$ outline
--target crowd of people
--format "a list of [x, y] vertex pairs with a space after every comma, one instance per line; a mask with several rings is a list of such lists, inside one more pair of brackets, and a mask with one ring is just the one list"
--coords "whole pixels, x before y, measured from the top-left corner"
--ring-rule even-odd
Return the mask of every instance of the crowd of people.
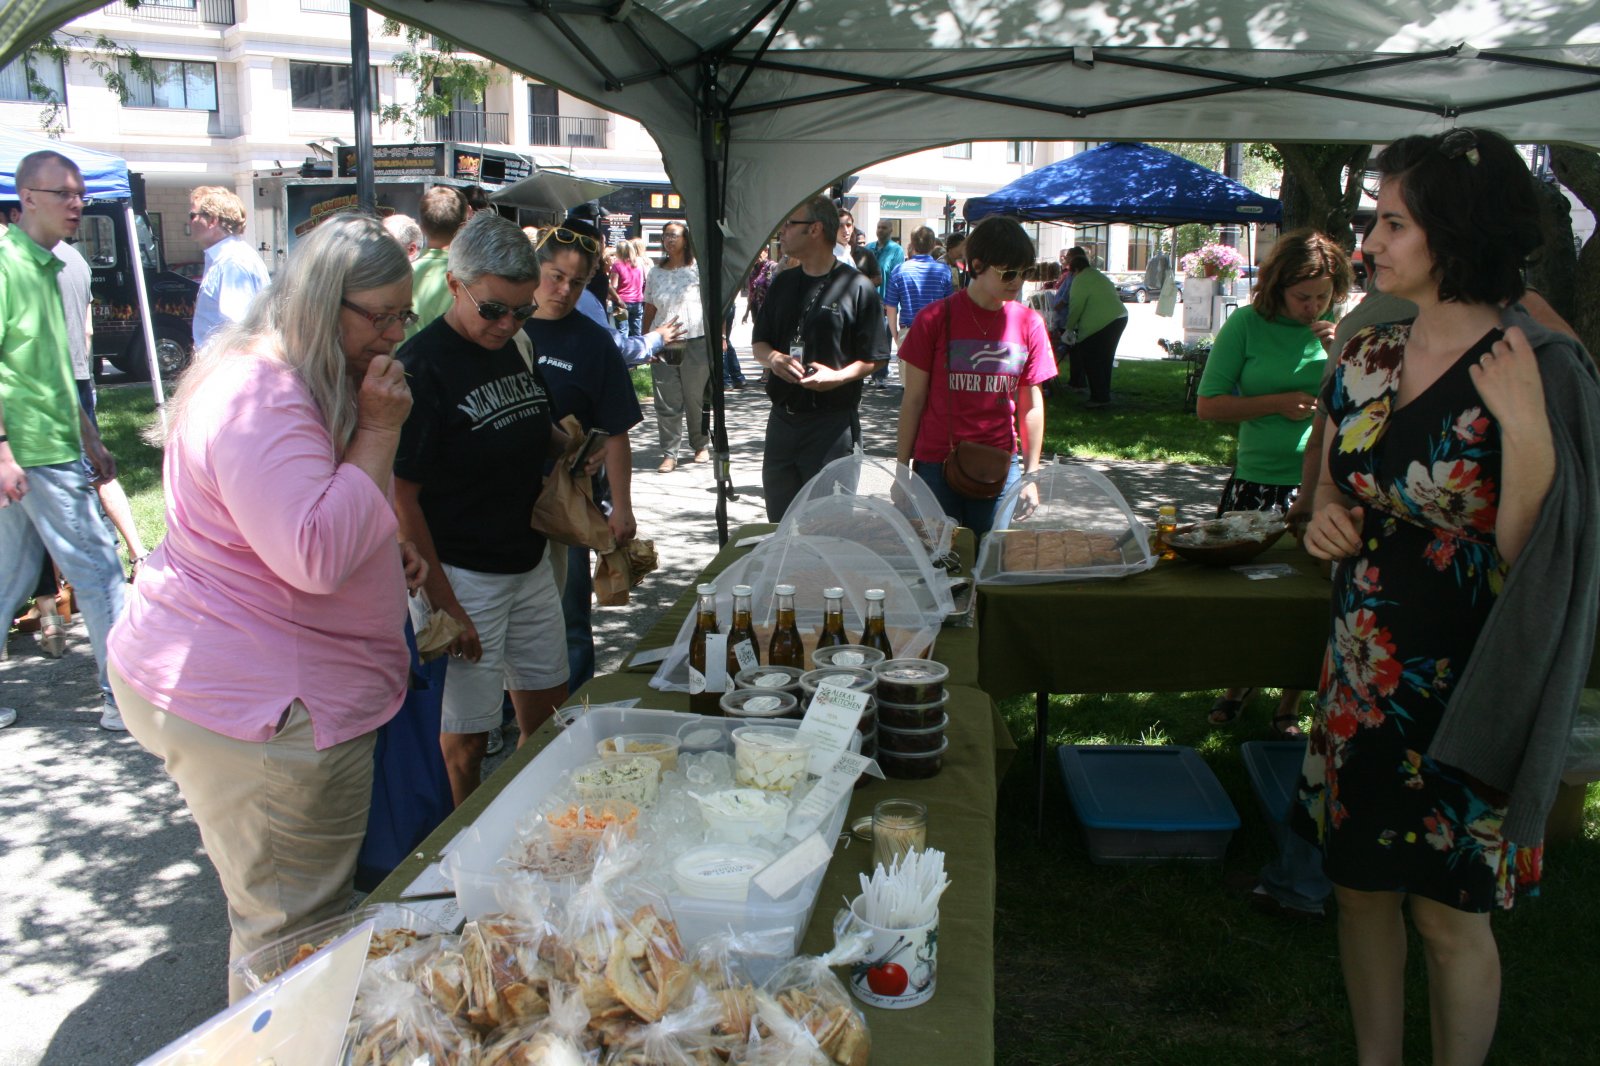
[[[660, 474], [710, 457], [702, 417], [712, 373], [730, 374], [731, 309], [713, 348], [688, 224], [668, 223], [654, 264], [632, 240], [609, 246], [592, 219], [576, 215], [531, 233], [441, 185], [423, 196], [417, 220], [338, 215], [317, 226], [271, 279], [242, 239], [243, 207], [223, 189], [196, 189], [191, 219], [207, 257], [195, 359], [172, 399], [163, 439], [167, 537], [149, 554], [129, 535], [138, 580], [128, 586], [90, 484], [116, 519], [115, 462], [100, 443], [77, 355], [87, 356], [86, 288], [69, 243], [83, 211], [83, 178], [67, 156], [40, 151], [18, 166], [21, 214], [0, 240], [0, 604], [22, 605], [56, 567], [73, 587], [100, 671], [105, 729], [126, 729], [165, 765], [194, 817], [227, 897], [234, 958], [343, 908], [368, 817], [376, 735], [404, 704], [416, 661], [407, 633], [450, 622], [437, 747], [454, 804], [470, 796], [508, 704], [522, 742], [593, 672], [591, 551], [550, 542], [528, 522], [546, 468], [572, 445], [562, 419], [603, 438], [583, 468], [619, 544], [634, 538], [632, 432], [644, 419], [628, 370], [650, 366]], [[1374, 297], [1340, 321], [1354, 279], [1346, 250], [1312, 229], [1282, 234], [1261, 266], [1253, 298], [1218, 331], [1199, 389], [1198, 418], [1239, 424], [1238, 455], [1216, 511], [1280, 511], [1313, 556], [1333, 563], [1329, 639], [1315, 711], [1304, 729], [1298, 691], [1282, 694], [1272, 728], [1307, 745], [1286, 847], [1263, 872], [1256, 895], [1282, 912], [1317, 915], [1337, 901], [1340, 953], [1362, 1062], [1400, 1061], [1407, 910], [1426, 949], [1436, 1059], [1482, 1062], [1495, 1028], [1500, 972], [1489, 916], [1539, 885], [1542, 825], [1592, 648], [1600, 593], [1600, 377], [1569, 326], [1523, 284], [1541, 234], [1531, 180], [1517, 151], [1492, 131], [1465, 129], [1395, 142], [1382, 153], [1376, 219], [1362, 242]], [[1061, 368], [1094, 409], [1111, 403], [1110, 372], [1127, 313], [1111, 282], [1081, 247], [1063, 251], [1047, 319], [1018, 299], [1037, 262], [1032, 240], [1015, 220], [989, 217], [944, 246], [923, 226], [902, 247], [885, 221], [869, 245], [849, 212], [820, 194], [791, 209], [744, 286], [768, 403], [760, 475], [769, 519], [780, 520], [806, 481], [859, 443], [862, 391], [898, 355], [902, 388], [895, 452], [949, 513], [981, 536], [995, 526], [997, 499], [1041, 463], [1046, 388]], [[1233, 724], [1253, 693], [1235, 688], [1215, 702], [1211, 724]]]

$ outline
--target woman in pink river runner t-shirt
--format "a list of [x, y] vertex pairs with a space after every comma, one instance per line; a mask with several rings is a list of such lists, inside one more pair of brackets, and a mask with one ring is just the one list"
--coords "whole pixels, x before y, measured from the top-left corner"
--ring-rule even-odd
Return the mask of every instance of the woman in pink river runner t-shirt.
[[967, 288], [924, 308], [915, 319], [899, 351], [903, 389], [898, 432], [897, 461], [911, 464], [949, 515], [981, 536], [995, 524], [998, 500], [975, 500], [957, 493], [944, 479], [943, 464], [958, 441], [970, 441], [1010, 451], [1013, 456], [1005, 487], [1039, 466], [1044, 424], [1041, 384], [1058, 373], [1044, 323], [1035, 311], [1018, 302], [1024, 270], [1034, 263], [1032, 241], [1014, 220], [994, 217], [983, 220], [969, 233], [965, 247], [972, 280]]

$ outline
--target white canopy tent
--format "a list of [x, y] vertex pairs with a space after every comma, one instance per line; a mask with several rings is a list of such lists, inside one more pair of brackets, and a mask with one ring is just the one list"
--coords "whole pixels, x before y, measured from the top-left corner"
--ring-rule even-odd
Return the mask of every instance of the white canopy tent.
[[[1372, 143], [1461, 124], [1494, 127], [1517, 141], [1600, 145], [1600, 4], [1556, 0], [1413, 0], [1381, 6], [1337, 0], [917, 0], [895, 5], [859, 0], [379, 0], [370, 6], [596, 104], [639, 120], [655, 139], [696, 231], [708, 303], [721, 304], [785, 210], [852, 170], [932, 146], [976, 139], [1263, 140]], [[0, 13], [0, 62], [78, 13], [101, 6], [103, 0], [18, 0]], [[720, 387], [715, 385], [718, 452], [725, 452]]]

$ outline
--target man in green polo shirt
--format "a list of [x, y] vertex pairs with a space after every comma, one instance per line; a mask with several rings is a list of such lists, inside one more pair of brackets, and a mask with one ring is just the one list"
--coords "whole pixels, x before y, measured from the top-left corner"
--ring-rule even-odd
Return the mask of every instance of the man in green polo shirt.
[[[98, 511], [96, 498], [79, 458], [85, 453], [102, 481], [115, 476], [115, 465], [80, 405], [73, 376], [66, 322], [56, 276], [63, 264], [49, 250], [77, 232], [83, 208], [84, 182], [77, 166], [66, 155], [43, 150], [22, 158], [14, 177], [22, 207], [22, 217], [0, 237], [0, 609], [7, 620], [31, 592], [47, 550], [72, 586], [89, 632], [103, 694], [102, 729], [125, 729], [106, 678], [105, 639], [123, 609], [123, 576], [110, 529]], [[15, 720], [16, 711], [0, 707], [0, 728]]]
[[440, 185], [430, 188], [422, 197], [419, 209], [419, 223], [428, 245], [413, 261], [413, 286], [412, 309], [418, 320], [405, 331], [408, 339], [449, 309], [454, 299], [449, 290], [446, 279], [449, 246], [469, 215], [466, 198], [453, 187]]

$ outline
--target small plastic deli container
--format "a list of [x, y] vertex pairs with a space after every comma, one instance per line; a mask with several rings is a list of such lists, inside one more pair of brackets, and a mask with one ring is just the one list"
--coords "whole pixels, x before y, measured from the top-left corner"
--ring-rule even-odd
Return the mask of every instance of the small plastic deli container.
[[887, 777], [901, 780], [932, 778], [942, 770], [944, 754], [948, 748], [948, 739], [944, 740], [936, 751], [917, 753], [892, 752], [881, 746], [882, 735], [880, 732], [880, 746], [877, 758], [878, 765]]
[[872, 670], [858, 667], [833, 666], [813, 670], [806, 673], [800, 678], [800, 685], [806, 704], [823, 683], [872, 694], [878, 686], [879, 682]]
[[774, 855], [765, 849], [748, 845], [714, 843], [692, 848], [673, 861], [672, 878], [682, 894], [699, 898], [743, 903], [747, 899], [749, 883], [755, 874], [772, 862]]
[[884, 661], [886, 657], [881, 650], [863, 645], [851, 644], [817, 649], [812, 655], [814, 668], [845, 667], [871, 669], [877, 664]]
[[903, 658], [890, 660], [877, 664], [873, 669], [878, 678], [877, 695], [879, 699], [904, 706], [930, 703], [939, 699], [949, 674], [949, 666], [932, 660]]
[[733, 690], [722, 695], [719, 702], [724, 716], [736, 718], [767, 719], [782, 718], [791, 719], [800, 717], [798, 700], [792, 693], [785, 691], [768, 691], [756, 688]]
[[596, 744], [598, 756], [603, 760], [643, 756], [654, 758], [660, 763], [662, 775], [678, 768], [678, 756], [682, 746], [681, 738], [668, 734], [637, 733], [633, 734], [622, 734], [601, 740]]
[[785, 796], [755, 788], [735, 788], [712, 793], [699, 799], [700, 810], [710, 835], [718, 841], [735, 844], [747, 844], [757, 840], [781, 841], [784, 836], [792, 802]]
[[646, 807], [654, 803], [658, 792], [661, 764], [656, 758], [648, 755], [637, 755], [595, 760], [575, 769], [572, 774], [572, 785], [578, 799], [587, 805], [610, 801], [622, 801]]
[[877, 737], [881, 751], [903, 754], [917, 754], [937, 750], [945, 744], [945, 730], [948, 723], [948, 715], [944, 715], [931, 726], [914, 729], [901, 729], [883, 725], [879, 728]]
[[941, 690], [940, 698], [930, 703], [911, 705], [904, 705], [878, 700], [878, 714], [882, 725], [898, 729], [915, 729], [929, 727], [945, 716], [948, 702], [948, 694], [946, 690]]
[[567, 855], [587, 856], [592, 853], [607, 828], [617, 826], [626, 837], [633, 838], [636, 833], [639, 814], [638, 806], [630, 802], [615, 801], [595, 804], [572, 804], [545, 812], [544, 819], [549, 828], [552, 848]]
[[766, 729], [745, 725], [732, 733], [735, 750], [735, 781], [741, 786], [786, 793], [805, 778], [810, 744], [791, 729]]
[[735, 689], [751, 688], [770, 692], [775, 691], [786, 691], [798, 698], [800, 691], [800, 678], [803, 672], [799, 668], [777, 665], [758, 665], [739, 671], [735, 676]]

